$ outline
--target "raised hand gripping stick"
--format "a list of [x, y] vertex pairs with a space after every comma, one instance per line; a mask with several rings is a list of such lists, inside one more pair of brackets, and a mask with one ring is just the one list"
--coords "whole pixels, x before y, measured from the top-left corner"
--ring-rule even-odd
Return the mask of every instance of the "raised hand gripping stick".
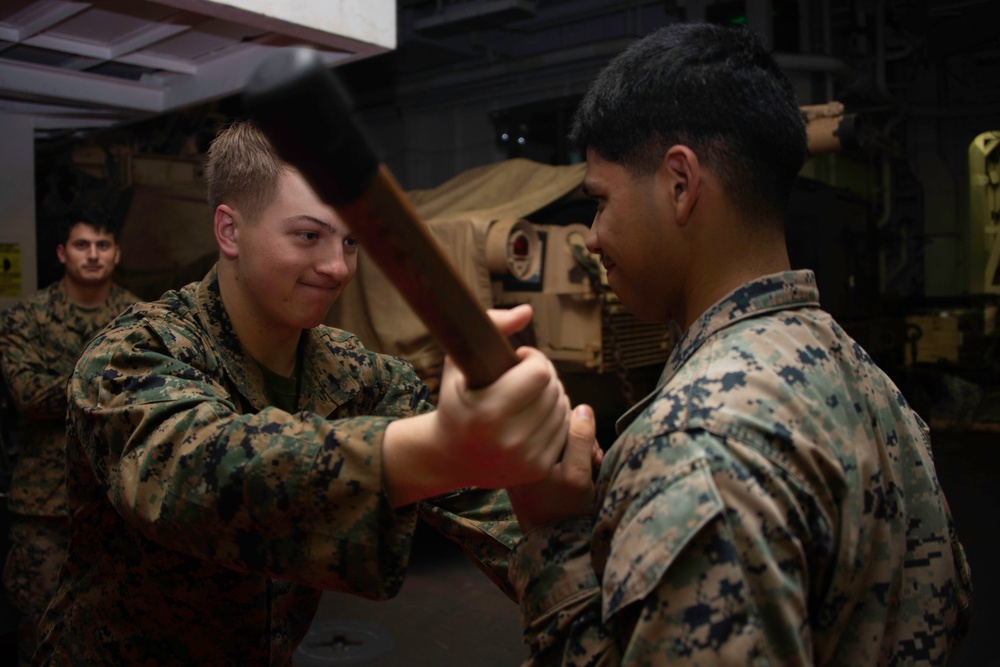
[[512, 347], [492, 322], [408, 201], [386, 165], [381, 164], [351, 113], [350, 100], [335, 76], [310, 48], [285, 48], [264, 61], [252, 75], [243, 94], [244, 109], [268, 136], [281, 158], [300, 171], [320, 198], [337, 211], [367, 252], [395, 286], [463, 372], [471, 388], [486, 386], [518, 362]]

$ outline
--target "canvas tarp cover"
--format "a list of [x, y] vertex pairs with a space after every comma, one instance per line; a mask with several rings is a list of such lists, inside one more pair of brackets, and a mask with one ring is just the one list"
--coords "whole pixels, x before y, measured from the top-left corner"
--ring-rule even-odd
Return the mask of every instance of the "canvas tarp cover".
[[[551, 166], [520, 158], [471, 169], [432, 189], [408, 191], [408, 195], [417, 212], [467, 285], [485, 309], [492, 305], [490, 277], [485, 258], [486, 235], [494, 221], [525, 218], [577, 189], [583, 181], [585, 165]], [[355, 333], [369, 349], [406, 358], [425, 379], [437, 376], [445, 354], [417, 315], [362, 249], [355, 278], [335, 304], [327, 319], [327, 324]]]

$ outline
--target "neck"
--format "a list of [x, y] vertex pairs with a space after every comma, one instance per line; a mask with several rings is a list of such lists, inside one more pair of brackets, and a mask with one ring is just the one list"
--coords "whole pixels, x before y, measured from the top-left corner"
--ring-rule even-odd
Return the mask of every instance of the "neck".
[[[701, 257], [725, 258], [723, 259], [698, 263], [685, 300], [685, 309], [678, 321], [683, 330], [687, 330], [699, 316], [732, 291], [745, 284], [763, 276], [790, 270], [790, 263], [783, 234], [777, 226], [774, 231], [756, 231], [749, 234], [724, 224]], [[721, 230], [730, 230], [726, 234]]]
[[218, 275], [221, 297], [235, 333], [243, 346], [254, 359], [277, 374], [290, 377], [294, 371], [297, 347], [302, 333], [302, 329], [277, 327], [267, 321], [266, 316], [253, 306], [253, 302], [245, 298], [240, 285], [230, 267], [224, 262], [219, 262]]
[[94, 308], [98, 307], [104, 303], [110, 291], [111, 283], [110, 281], [94, 285], [79, 284], [64, 277], [63, 284], [70, 302], [77, 306], [84, 308]]

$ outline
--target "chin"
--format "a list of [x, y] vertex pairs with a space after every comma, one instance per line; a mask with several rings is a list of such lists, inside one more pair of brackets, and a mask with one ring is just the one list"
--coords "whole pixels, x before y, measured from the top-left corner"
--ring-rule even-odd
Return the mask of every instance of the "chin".
[[325, 312], [322, 316], [314, 314], [300, 317], [296, 323], [296, 326], [301, 329], [310, 329], [314, 328], [325, 323]]
[[325, 323], [328, 314], [330, 309], [330, 305], [322, 309], [311, 310], [307, 313], [303, 312], [301, 315], [301, 328], [314, 328]]
[[111, 281], [110, 276], [103, 276], [97, 277], [84, 275], [82, 276], [78, 276], [75, 281], [79, 285], [87, 287], [99, 287]]

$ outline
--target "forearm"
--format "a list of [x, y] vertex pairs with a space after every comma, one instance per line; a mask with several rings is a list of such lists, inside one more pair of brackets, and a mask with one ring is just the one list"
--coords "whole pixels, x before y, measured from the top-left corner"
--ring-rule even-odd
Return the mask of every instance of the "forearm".
[[5, 347], [2, 363], [5, 384], [17, 411], [33, 419], [64, 419], [66, 408], [66, 391], [70, 372], [62, 373], [46, 367], [45, 363], [34, 350], [23, 342], [6, 336], [1, 342]]
[[[320, 588], [387, 596], [386, 582], [398, 580], [405, 565], [415, 521], [415, 511], [392, 511], [382, 490], [379, 465], [373, 462], [379, 430], [348, 419], [330, 422], [312, 415], [304, 420], [272, 408], [253, 415], [234, 416], [212, 422], [207, 410], [193, 411], [182, 420], [159, 421], [153, 434], [137, 432], [124, 449], [129, 453], [105, 464], [116, 512], [158, 544], [194, 557], [208, 559], [232, 568], [296, 581]], [[91, 445], [92, 469], [101, 470], [100, 453]], [[188, 433], [181, 444], [172, 434]]]
[[447, 468], [448, 461], [444, 460], [439, 445], [442, 439], [438, 432], [436, 413], [431, 412], [391, 422], [386, 429], [382, 444], [383, 485], [393, 508], [399, 508], [455, 489], [448, 482]]
[[56, 377], [40, 375], [34, 375], [11, 387], [10, 394], [17, 410], [29, 418], [37, 420], [64, 420], [66, 411], [66, 389], [67, 377]]
[[438, 409], [433, 412], [398, 420], [388, 427], [383, 445], [384, 482], [393, 506], [398, 507], [459, 488], [476, 487], [491, 489], [506, 488], [539, 481], [548, 474], [564, 449], [569, 422], [568, 416], [569, 402], [550, 361], [536, 349], [520, 348], [517, 352], [520, 362], [486, 388], [469, 389], [458, 371], [446, 363]]
[[24, 321], [4, 322], [6, 329], [0, 337], [0, 347], [3, 351], [2, 361], [4, 381], [18, 411], [33, 419], [66, 419], [66, 384], [72, 371], [72, 363], [67, 368], [65, 363], [58, 365], [66, 368], [51, 368], [52, 364], [45, 360], [37, 346], [44, 345], [39, 332]]

